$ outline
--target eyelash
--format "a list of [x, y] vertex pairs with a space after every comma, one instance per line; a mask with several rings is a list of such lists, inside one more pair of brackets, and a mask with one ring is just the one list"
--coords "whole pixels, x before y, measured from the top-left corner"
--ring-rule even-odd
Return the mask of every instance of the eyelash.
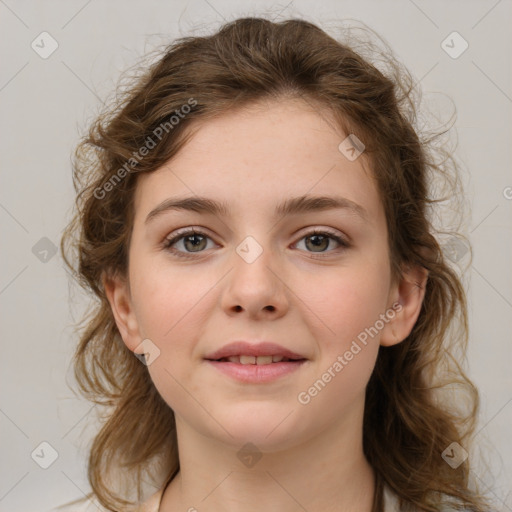
[[[185, 231], [179, 232], [174, 236], [163, 241], [163, 248], [168, 251], [181, 258], [195, 258], [195, 253], [185, 253], [172, 249], [172, 245], [184, 238], [191, 235], [197, 235], [212, 239], [209, 235], [199, 230], [189, 229]], [[307, 233], [299, 239], [299, 241], [309, 237], [317, 235], [326, 236], [335, 241], [342, 247], [346, 249], [350, 247], [350, 245], [346, 239], [327, 229], [321, 230], [316, 229]], [[311, 253], [313, 259], [321, 259], [327, 257], [322, 253]], [[196, 254], [199, 254], [205, 251], [200, 251]], [[334, 252], [332, 251], [327, 251], [327, 253]]]

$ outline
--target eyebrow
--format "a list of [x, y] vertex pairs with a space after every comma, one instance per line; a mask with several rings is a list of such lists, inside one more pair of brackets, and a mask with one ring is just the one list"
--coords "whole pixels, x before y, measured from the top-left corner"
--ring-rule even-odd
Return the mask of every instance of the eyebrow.
[[[310, 196], [305, 195], [288, 199], [276, 206], [273, 217], [302, 214], [311, 212], [328, 210], [333, 209], [347, 209], [362, 218], [362, 220], [368, 221], [368, 213], [362, 206], [346, 198], [339, 196]], [[229, 206], [224, 202], [219, 202], [209, 198], [198, 196], [194, 197], [170, 198], [162, 202], [147, 215], [145, 222], [146, 225], [153, 219], [168, 211], [190, 211], [205, 214], [209, 214], [217, 216], [231, 216]]]

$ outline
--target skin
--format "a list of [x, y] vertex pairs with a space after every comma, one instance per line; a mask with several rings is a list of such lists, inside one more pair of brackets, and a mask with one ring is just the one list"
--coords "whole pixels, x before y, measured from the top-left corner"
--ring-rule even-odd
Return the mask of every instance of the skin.
[[[160, 510], [252, 511], [257, 510], [287, 512], [309, 510], [371, 512], [375, 474], [363, 454], [362, 436], [365, 389], [373, 369], [380, 345], [387, 346], [403, 341], [412, 329], [420, 311], [426, 276], [416, 267], [409, 268], [396, 283], [391, 278], [385, 214], [364, 154], [351, 162], [337, 148], [346, 137], [327, 116], [300, 100], [277, 101], [262, 102], [195, 125], [195, 134], [175, 158], [153, 173], [140, 176], [135, 193], [135, 216], [129, 255], [129, 280], [114, 275], [104, 279], [107, 295], [124, 342], [131, 351], [143, 353], [142, 340], [149, 339], [161, 352], [147, 368], [158, 391], [175, 413], [181, 471], [165, 490]], [[247, 384], [233, 381], [203, 360], [204, 356], [233, 340], [272, 340], [309, 359], [298, 371], [267, 384]], [[307, 405], [299, 403], [297, 394], [308, 389], [349, 348], [356, 336], [370, 326], [398, 300], [402, 308]], [[348, 209], [319, 211], [273, 219], [273, 208], [284, 199], [305, 194], [332, 196], [335, 192], [366, 209], [366, 221]], [[167, 198], [186, 196], [204, 196], [229, 203], [232, 217], [169, 210], [145, 224], [147, 214]], [[174, 250], [192, 255], [189, 259], [177, 257], [162, 244], [180, 228], [199, 227], [209, 238], [199, 238], [200, 252], [183, 239], [175, 243]], [[316, 249], [309, 235], [313, 229], [330, 229], [350, 240], [350, 248], [343, 248], [330, 238]], [[235, 250], [250, 234], [264, 251], [253, 263], [247, 263]], [[250, 441], [263, 457], [250, 468], [243, 464], [236, 453]]]

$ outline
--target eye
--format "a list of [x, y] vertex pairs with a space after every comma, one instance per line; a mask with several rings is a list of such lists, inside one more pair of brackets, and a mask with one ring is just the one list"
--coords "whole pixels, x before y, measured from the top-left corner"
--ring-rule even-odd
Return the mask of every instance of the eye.
[[[206, 241], [211, 238], [205, 233], [199, 230], [193, 229], [189, 229], [176, 233], [173, 237], [166, 239], [163, 244], [163, 248], [169, 251], [178, 257], [191, 258], [194, 253], [201, 253], [206, 247]], [[325, 257], [322, 253], [334, 251], [326, 251], [333, 240], [340, 246], [344, 248], [349, 248], [350, 246], [347, 240], [335, 233], [328, 230], [313, 230], [301, 238], [296, 244], [300, 243], [302, 240], [306, 240], [306, 249], [310, 250], [320, 258]], [[177, 246], [182, 241], [182, 246], [185, 250], [178, 250], [173, 246]]]
[[[305, 245], [308, 249], [312, 249], [312, 253], [318, 253], [333, 252], [332, 250], [327, 252], [327, 249], [333, 240], [340, 246], [344, 248], [348, 248], [349, 244], [347, 240], [335, 233], [328, 230], [321, 231], [319, 230], [314, 230], [301, 238], [297, 244], [306, 239]], [[319, 254], [320, 259], [324, 254]]]
[[[208, 239], [212, 240], [208, 235], [198, 230], [192, 229], [185, 231], [179, 232], [174, 236], [164, 241], [163, 247], [179, 257], [191, 257], [191, 253], [201, 252], [206, 247], [205, 240]], [[183, 247], [187, 250], [184, 252], [173, 248], [174, 245], [183, 240]], [[188, 253], [189, 249], [190, 253]]]

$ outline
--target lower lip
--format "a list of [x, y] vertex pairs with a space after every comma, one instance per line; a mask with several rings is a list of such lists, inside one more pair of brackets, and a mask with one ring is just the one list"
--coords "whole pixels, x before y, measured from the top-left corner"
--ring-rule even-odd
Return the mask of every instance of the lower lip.
[[308, 360], [302, 360], [294, 362], [280, 362], [263, 365], [251, 364], [244, 364], [229, 362], [223, 362], [208, 360], [206, 361], [225, 374], [240, 382], [253, 383], [261, 383], [270, 382], [297, 370]]

